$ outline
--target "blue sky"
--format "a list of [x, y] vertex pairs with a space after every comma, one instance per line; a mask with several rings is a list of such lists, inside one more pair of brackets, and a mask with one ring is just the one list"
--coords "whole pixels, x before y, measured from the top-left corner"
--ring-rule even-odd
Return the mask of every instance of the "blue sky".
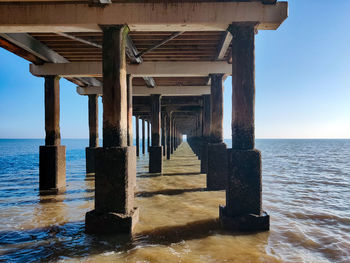
[[[349, 32], [350, 22], [350, 0], [290, 0], [289, 5], [289, 17], [277, 31], [260, 31], [256, 38], [256, 138], [350, 138], [350, 36]], [[0, 138], [44, 138], [44, 90], [43, 79], [32, 76], [29, 72], [29, 63], [22, 59], [0, 48]], [[79, 96], [75, 91], [75, 85], [65, 80], [61, 80], [61, 132], [62, 138], [88, 138], [87, 97]], [[225, 81], [224, 125], [224, 138], [231, 138], [231, 77]], [[100, 98], [100, 124], [102, 116], [102, 107]]]

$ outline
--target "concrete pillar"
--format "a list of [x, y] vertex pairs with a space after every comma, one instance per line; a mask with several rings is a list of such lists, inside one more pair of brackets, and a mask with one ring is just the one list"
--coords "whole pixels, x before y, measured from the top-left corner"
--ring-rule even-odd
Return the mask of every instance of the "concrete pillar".
[[136, 118], [136, 155], [139, 156], [140, 149], [139, 136], [139, 116], [136, 116], [135, 120]]
[[174, 150], [174, 118], [172, 115], [171, 122], [171, 128], [170, 126], [171, 132], [171, 146], [170, 144], [171, 150], [171, 154], [173, 154]]
[[143, 117], [142, 122], [142, 154], [145, 154], [145, 120]]
[[127, 133], [127, 140], [128, 146], [133, 146], [133, 128], [132, 117], [133, 113], [132, 98], [132, 77], [129, 73], [127, 76]]
[[162, 171], [162, 150], [160, 134], [161, 128], [161, 95], [157, 94], [152, 94], [151, 97], [151, 107], [152, 129], [152, 145], [149, 150], [150, 151], [149, 160], [149, 172], [152, 173], [161, 173]]
[[89, 126], [89, 147], [86, 147], [85, 151], [86, 155], [86, 173], [89, 174], [94, 174], [95, 172], [95, 151], [98, 146], [99, 148], [98, 123], [98, 95], [96, 94], [90, 94], [92, 95], [88, 95], [88, 104]]
[[60, 104], [59, 95], [60, 91], [59, 84], [59, 76], [45, 76], [45, 130], [46, 134], [45, 141], [45, 146], [40, 146], [39, 151], [39, 188], [40, 194], [56, 194], [65, 191], [66, 183], [66, 150], [65, 146], [60, 145], [61, 140], [59, 123], [60, 119]]
[[166, 121], [166, 125], [167, 137], [166, 135], [167, 142], [166, 140], [167, 146], [166, 148], [167, 152], [167, 159], [169, 160], [171, 156], [171, 135], [172, 137], [171, 128], [171, 113], [168, 113], [167, 116]]
[[151, 135], [151, 121], [149, 120], [147, 120], [147, 150], [149, 153], [150, 149]]
[[226, 145], [223, 141], [223, 84], [222, 82], [223, 74], [211, 74], [211, 105], [216, 105], [211, 107], [210, 141], [208, 145], [208, 160], [207, 183], [207, 188], [210, 190], [221, 190], [226, 189], [227, 181], [227, 149]]
[[259, 150], [254, 149], [254, 118], [255, 96], [255, 64], [254, 43], [256, 24], [252, 23], [234, 23], [231, 28], [234, 38], [232, 41], [232, 72], [234, 73], [232, 77], [232, 150], [229, 151], [229, 175], [228, 186], [226, 192], [226, 207], [220, 207], [220, 220], [224, 228], [235, 231], [239, 230], [248, 231], [261, 231], [269, 229], [269, 216], [262, 209], [261, 160], [261, 154]]
[[129, 31], [127, 26], [121, 25], [103, 27], [103, 46], [102, 50], [103, 80], [103, 147], [97, 148], [95, 152], [95, 209], [86, 214], [86, 232], [93, 234], [131, 234], [134, 226], [138, 219], [138, 211], [134, 206], [134, 189], [136, 181], [136, 149], [132, 146], [128, 146], [128, 128], [126, 67], [125, 48], [126, 37]]
[[210, 95], [203, 95], [203, 115], [202, 113], [203, 122], [202, 120], [203, 126], [203, 142], [201, 152], [201, 173], [207, 173], [208, 169], [208, 145], [210, 133]]
[[162, 129], [161, 132], [162, 138], [161, 142], [163, 149], [163, 156], [166, 156], [167, 149], [166, 144], [167, 140], [167, 136], [166, 121], [166, 114], [163, 114], [162, 117], [161, 125]]

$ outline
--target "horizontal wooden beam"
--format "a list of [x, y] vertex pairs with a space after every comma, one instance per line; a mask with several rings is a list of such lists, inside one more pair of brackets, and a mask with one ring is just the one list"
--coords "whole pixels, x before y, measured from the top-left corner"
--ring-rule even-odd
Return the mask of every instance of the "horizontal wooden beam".
[[[128, 74], [130, 74], [134, 77], [170, 77], [203, 76], [208, 76], [208, 74], [222, 73], [231, 75], [232, 70], [232, 66], [225, 61], [220, 61], [214, 62], [210, 61], [192, 62], [144, 62], [141, 64], [128, 64], [126, 69]], [[34, 75], [38, 76], [53, 75], [58, 75], [64, 77], [102, 77], [102, 62], [74, 62], [70, 63], [48, 63], [41, 65], [30, 64], [30, 72]]]
[[[210, 94], [210, 86], [158, 86], [154, 88], [150, 89], [145, 86], [133, 86], [133, 96], [149, 96], [152, 94], [160, 94], [163, 96], [198, 96], [203, 95]], [[77, 93], [80, 95], [89, 95], [94, 94], [103, 95], [103, 88], [100, 86], [95, 86], [81, 87], [77, 86]]]
[[140, 3], [134, 2], [114, 3], [107, 5], [103, 8], [80, 3], [45, 3], [41, 2], [29, 3], [19, 3], [13, 2], [1, 3], [0, 8], [0, 32], [4, 33], [27, 32], [96, 32], [101, 31], [100, 25], [126, 24], [130, 27], [131, 31], [224, 31], [232, 22], [259, 22], [258, 29], [276, 30], [288, 15], [288, 2], [278, 2], [272, 5], [265, 5], [260, 2], [181, 2], [164, 3], [160, 1], [149, 3]]

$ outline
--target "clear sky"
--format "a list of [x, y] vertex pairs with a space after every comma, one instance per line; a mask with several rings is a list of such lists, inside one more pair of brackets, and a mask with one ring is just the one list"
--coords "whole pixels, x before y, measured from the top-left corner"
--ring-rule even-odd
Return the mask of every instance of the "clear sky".
[[[350, 14], [350, 0], [289, 0], [289, 17], [277, 31], [260, 31], [256, 38], [256, 138], [350, 138]], [[44, 86], [43, 79], [32, 76], [29, 72], [29, 63], [22, 59], [0, 48], [0, 138], [44, 138]], [[75, 85], [65, 80], [61, 80], [61, 132], [62, 138], [88, 138], [87, 97], [79, 96], [75, 91]], [[224, 130], [224, 138], [231, 138], [231, 77], [225, 81]], [[100, 124], [102, 116], [102, 107], [100, 98]]]

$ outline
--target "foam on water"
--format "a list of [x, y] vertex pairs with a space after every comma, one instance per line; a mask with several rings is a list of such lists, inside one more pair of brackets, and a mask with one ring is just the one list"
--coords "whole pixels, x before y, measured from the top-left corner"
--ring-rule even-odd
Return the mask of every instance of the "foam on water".
[[67, 146], [67, 193], [56, 196], [38, 196], [38, 149], [43, 140], [0, 140], [0, 261], [21, 262], [54, 261], [70, 262], [75, 261], [97, 262], [102, 261], [125, 262], [338, 262], [350, 262], [350, 140], [257, 140], [256, 147], [262, 151], [263, 162], [263, 205], [271, 217], [271, 231], [249, 235], [228, 233], [221, 230], [217, 220], [218, 216], [218, 204], [225, 204], [225, 193], [221, 191], [205, 192], [205, 175], [199, 174], [199, 161], [189, 150], [186, 144], [181, 146], [171, 160], [164, 163], [165, 171], [161, 177], [147, 174], [148, 156], [142, 156], [138, 161], [136, 205], [140, 208], [140, 221], [136, 228], [136, 235], [131, 241], [124, 237], [95, 237], [84, 234], [84, 216], [86, 212], [93, 209], [94, 191], [94, 178], [85, 176], [84, 148], [88, 140], [63, 140], [62, 144]]

